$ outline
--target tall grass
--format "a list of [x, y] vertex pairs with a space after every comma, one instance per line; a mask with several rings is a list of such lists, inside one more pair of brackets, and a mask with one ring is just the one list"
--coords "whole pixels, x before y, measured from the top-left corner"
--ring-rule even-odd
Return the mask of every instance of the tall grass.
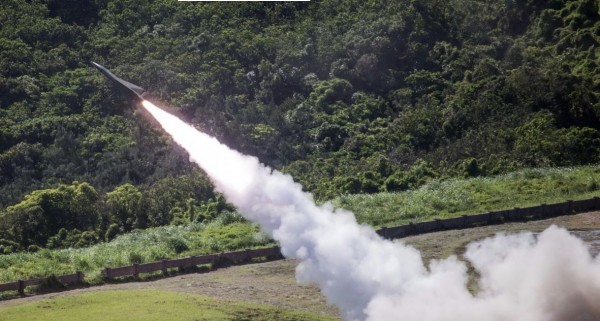
[[516, 207], [522, 207], [588, 198], [600, 195], [600, 166], [587, 166], [572, 168], [529, 169], [489, 178], [455, 179], [432, 182], [416, 190], [394, 193], [383, 193], [367, 195], [351, 195], [338, 197], [332, 201], [334, 206], [344, 208], [354, 212], [359, 222], [369, 224], [376, 227], [397, 225], [440, 218], [454, 217], [466, 214], [473, 214]]
[[[353, 195], [338, 197], [331, 202], [336, 206], [353, 211], [359, 221], [376, 227], [397, 225], [420, 221], [478, 213], [496, 210], [587, 198], [600, 195], [600, 166], [585, 166], [587, 167], [525, 170], [491, 178], [455, 179], [432, 182], [416, 190], [396, 193], [383, 193], [368, 195]], [[209, 224], [192, 224], [185, 226], [168, 226], [138, 231], [119, 236], [112, 241], [81, 249], [53, 250], [44, 249], [34, 253], [18, 253], [0, 256], [0, 283], [35, 277], [66, 274], [81, 271], [85, 273], [87, 281], [91, 283], [101, 282], [100, 271], [106, 267], [114, 267], [174, 258], [263, 246], [273, 243], [268, 236], [259, 231], [258, 227], [247, 222], [237, 213], [226, 212]]]
[[55, 250], [43, 249], [34, 253], [23, 252], [6, 255], [0, 255], [0, 283], [35, 277], [45, 277], [51, 275], [60, 275], [81, 271], [85, 273], [87, 282], [96, 283], [101, 282], [100, 271], [106, 267], [115, 267], [181, 257], [263, 246], [272, 242], [268, 236], [261, 232], [258, 227], [245, 222], [237, 213], [224, 213], [221, 217], [207, 225], [201, 224], [192, 224], [185, 226], [167, 226], [138, 231], [119, 236], [110, 242], [98, 244], [87, 248]]

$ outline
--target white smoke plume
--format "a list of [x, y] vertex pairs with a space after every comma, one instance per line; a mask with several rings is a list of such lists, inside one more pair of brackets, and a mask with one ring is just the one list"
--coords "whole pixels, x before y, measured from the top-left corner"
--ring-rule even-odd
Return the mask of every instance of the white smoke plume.
[[469, 245], [465, 256], [481, 276], [478, 294], [471, 294], [467, 288], [468, 277], [466, 264], [453, 256], [443, 260], [432, 261], [426, 268], [419, 252], [414, 248], [380, 238], [371, 228], [357, 224], [353, 214], [327, 205], [317, 206], [310, 195], [288, 176], [260, 164], [257, 158], [240, 154], [144, 100], [143, 105], [157, 120], [176, 142], [189, 152], [191, 161], [195, 162], [209, 175], [215, 186], [247, 218], [261, 225], [263, 229], [279, 242], [285, 257], [300, 259], [297, 269], [297, 280], [318, 284], [329, 303], [337, 305], [345, 320], [483, 321], [521, 321], [600, 320], [600, 259], [591, 257], [585, 244], [562, 229], [552, 227], [539, 235], [527, 234], [508, 236], [502, 235]]

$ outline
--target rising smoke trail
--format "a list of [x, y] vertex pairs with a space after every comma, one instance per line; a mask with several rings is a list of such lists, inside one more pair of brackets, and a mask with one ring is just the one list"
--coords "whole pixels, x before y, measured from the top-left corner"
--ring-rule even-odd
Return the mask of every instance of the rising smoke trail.
[[318, 284], [329, 302], [338, 306], [344, 319], [380, 321], [397, 320], [442, 321], [460, 320], [525, 321], [600, 320], [600, 257], [592, 258], [583, 242], [554, 226], [537, 236], [530, 233], [508, 236], [502, 235], [469, 245], [465, 256], [481, 275], [479, 294], [473, 295], [467, 289], [468, 274], [466, 265], [453, 256], [443, 260], [434, 260], [426, 268], [418, 251], [403, 244], [382, 239], [370, 227], [358, 225], [352, 213], [325, 205], [317, 206], [310, 195], [288, 176], [260, 164], [257, 158], [240, 154], [144, 100], [143, 105], [180, 146], [188, 151], [191, 161], [195, 162], [208, 174], [215, 186], [245, 217], [257, 223], [281, 245], [282, 253], [287, 257], [301, 260], [296, 270], [298, 281]]

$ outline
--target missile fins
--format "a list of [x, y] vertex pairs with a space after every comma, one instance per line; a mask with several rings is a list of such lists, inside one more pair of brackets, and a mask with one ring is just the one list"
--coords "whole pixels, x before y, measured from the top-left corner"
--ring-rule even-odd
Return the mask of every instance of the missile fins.
[[125, 91], [131, 93], [141, 100], [144, 100], [143, 95], [145, 91], [142, 87], [136, 85], [122, 79], [118, 77], [106, 68], [96, 62], [92, 62], [93, 66], [97, 69], [109, 79], [112, 81]]

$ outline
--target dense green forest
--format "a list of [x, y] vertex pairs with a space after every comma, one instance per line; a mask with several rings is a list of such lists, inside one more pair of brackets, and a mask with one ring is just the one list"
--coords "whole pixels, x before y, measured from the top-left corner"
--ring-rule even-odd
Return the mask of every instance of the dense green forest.
[[437, 179], [495, 175], [523, 168], [597, 164], [600, 160], [600, 6], [597, 0], [371, 0], [348, 0], [287, 3], [197, 3], [168, 0], [2, 0], [0, 4], [0, 247], [6, 252], [43, 247], [80, 247], [111, 239], [125, 231], [186, 222], [208, 222], [230, 208], [220, 195], [215, 195], [209, 181], [165, 135], [89, 64], [96, 60], [120, 76], [149, 90], [161, 103], [174, 107], [186, 120], [229, 145], [291, 175], [322, 200], [346, 194], [407, 190]]

